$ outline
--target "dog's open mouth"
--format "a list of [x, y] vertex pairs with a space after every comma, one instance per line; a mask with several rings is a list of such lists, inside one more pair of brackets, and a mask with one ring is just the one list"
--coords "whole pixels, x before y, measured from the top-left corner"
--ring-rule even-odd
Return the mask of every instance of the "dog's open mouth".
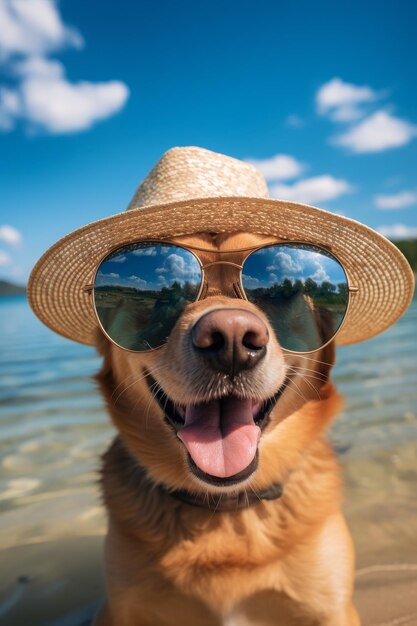
[[[184, 406], [174, 404], [158, 385], [159, 391], [154, 395], [164, 412], [166, 420], [172, 426], [188, 452], [190, 469], [201, 479], [215, 485], [230, 485], [246, 479], [257, 468], [257, 450], [261, 429], [265, 426], [269, 414], [285, 387], [285, 382], [278, 392], [270, 399], [262, 403], [251, 399], [244, 399], [231, 395], [207, 402]], [[153, 382], [148, 375], [148, 382], [151, 387]]]

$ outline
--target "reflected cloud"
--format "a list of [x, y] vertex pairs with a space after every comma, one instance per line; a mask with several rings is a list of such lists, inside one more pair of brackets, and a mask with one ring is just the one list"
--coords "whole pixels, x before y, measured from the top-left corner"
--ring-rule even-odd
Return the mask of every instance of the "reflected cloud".
[[137, 276], [133, 275], [129, 277], [128, 280], [135, 283], [135, 285], [139, 287], [140, 288], [146, 288], [148, 285], [147, 281]]
[[157, 254], [155, 247], [147, 247], [145, 248], [139, 248], [130, 252], [135, 256], [156, 256]]

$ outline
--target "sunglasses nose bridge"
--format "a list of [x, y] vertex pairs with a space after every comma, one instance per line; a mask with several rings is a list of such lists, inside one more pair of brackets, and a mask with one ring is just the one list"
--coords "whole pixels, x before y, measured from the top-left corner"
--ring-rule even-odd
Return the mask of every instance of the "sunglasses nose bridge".
[[241, 282], [240, 278], [241, 274], [242, 266], [237, 263], [220, 260], [207, 263], [201, 267], [204, 271], [204, 281], [206, 286], [205, 295], [222, 295], [235, 298], [242, 297], [242, 291], [240, 287]]

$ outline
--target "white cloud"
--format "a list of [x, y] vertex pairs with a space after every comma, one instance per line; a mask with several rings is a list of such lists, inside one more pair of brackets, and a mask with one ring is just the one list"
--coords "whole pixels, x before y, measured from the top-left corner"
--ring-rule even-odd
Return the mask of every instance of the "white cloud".
[[128, 280], [134, 282], [136, 286], [141, 287], [139, 288], [144, 288], [148, 285], [147, 281], [137, 276], [133, 275], [129, 277]]
[[147, 247], [145, 248], [139, 248], [133, 251], [132, 252], [133, 255], [138, 256], [156, 256], [157, 252], [155, 247]]
[[364, 116], [364, 112], [362, 108], [356, 105], [344, 105], [337, 108], [330, 114], [330, 118], [334, 121], [339, 122], [346, 122], [355, 121], [359, 119]]
[[10, 264], [11, 263], [11, 259], [9, 255], [6, 253], [2, 251], [0, 251], [0, 266], [5, 266]]
[[417, 126], [392, 115], [386, 111], [381, 110], [376, 112], [344, 133], [333, 138], [332, 143], [346, 147], [357, 153], [379, 152], [385, 150], [402, 146], [410, 142], [417, 134]]
[[[129, 93], [127, 86], [118, 81], [111, 81], [104, 83], [93, 83], [85, 81], [72, 83], [66, 79], [64, 67], [59, 62], [36, 58], [32, 58], [15, 66], [16, 73], [22, 78], [14, 92], [14, 96], [19, 104], [15, 106], [13, 113], [16, 119], [21, 118], [40, 129], [52, 133], [63, 133], [79, 131], [90, 128], [94, 122], [107, 117], [117, 112], [125, 103]], [[10, 107], [5, 111], [11, 115]]]
[[18, 93], [15, 90], [4, 87], [0, 87], [0, 129], [7, 131], [13, 129], [14, 125], [14, 118], [20, 113], [20, 101]]
[[328, 115], [333, 121], [350, 121], [358, 119], [364, 115], [363, 104], [372, 102], [381, 97], [378, 93], [368, 86], [358, 86], [345, 82], [339, 78], [334, 78], [321, 86], [316, 95], [316, 105], [318, 113], [322, 115]]
[[393, 240], [406, 239], [413, 238], [417, 237], [417, 227], [409, 226], [401, 223], [397, 223], [392, 225], [386, 225], [378, 227], [377, 231], [386, 237]]
[[82, 40], [75, 30], [64, 25], [60, 17], [54, 0], [3, 0], [3, 5], [0, 0], [0, 59], [15, 83], [0, 90], [0, 130], [11, 131], [16, 125], [17, 121], [23, 121], [26, 127], [32, 130], [39, 130], [53, 134], [78, 132], [88, 129], [96, 122], [115, 114], [124, 106], [130, 92], [123, 82], [114, 80], [100, 83], [94, 83], [87, 81], [72, 82], [68, 80], [64, 66], [58, 61], [49, 59], [44, 56], [52, 51], [69, 45], [80, 47]]
[[330, 143], [348, 148], [355, 153], [371, 153], [399, 147], [408, 144], [417, 134], [417, 126], [408, 121], [392, 115], [389, 111], [381, 109], [369, 114], [370, 105], [388, 96], [386, 91], [377, 92], [368, 86], [359, 86], [345, 82], [339, 78], [334, 78], [319, 89], [316, 94], [316, 106], [319, 114], [324, 115], [337, 122], [351, 123], [346, 131], [331, 138]]
[[282, 271], [292, 275], [302, 271], [303, 267], [301, 263], [293, 256], [283, 251], [280, 251], [276, 253], [271, 265], [267, 266], [266, 269], [269, 272], [276, 270]]
[[266, 179], [271, 181], [276, 180], [290, 179], [299, 176], [305, 168], [301, 163], [291, 156], [282, 154], [278, 154], [268, 159], [247, 159], [247, 161], [256, 167], [263, 175]]
[[71, 83], [61, 79], [55, 80], [31, 79], [23, 85], [22, 93], [26, 120], [39, 125], [43, 129], [53, 133], [63, 133], [84, 130], [90, 128], [96, 121], [111, 116], [123, 107], [128, 96], [128, 89], [123, 83], [116, 81], [95, 84], [87, 82]]
[[395, 210], [402, 209], [417, 203], [417, 193], [410, 191], [404, 191], [396, 194], [388, 195], [379, 195], [374, 197], [374, 202], [377, 207], [382, 210], [388, 210], [393, 209]]
[[258, 278], [250, 276], [251, 275], [242, 274], [242, 280], [244, 284], [245, 288], [256, 288], [262, 286], [261, 282]]
[[314, 281], [318, 283], [322, 283], [324, 281], [330, 281], [330, 278], [325, 269], [317, 262], [317, 268], [313, 275], [311, 277]]
[[124, 263], [127, 259], [127, 257], [123, 255], [119, 255], [119, 256], [113, 258], [108, 261], [108, 262], [119, 263]]
[[25, 78], [36, 77], [40, 78], [43, 77], [46, 79], [62, 78], [65, 72], [62, 64], [58, 61], [35, 56], [33, 57], [28, 57], [15, 62], [12, 67], [15, 74], [18, 76]]
[[299, 181], [293, 185], [277, 184], [270, 187], [270, 192], [272, 197], [310, 204], [331, 200], [335, 199], [342, 195], [353, 191], [353, 187], [346, 181], [342, 179], [337, 179], [330, 175], [322, 175]]
[[8, 244], [14, 246], [19, 246], [22, 242], [22, 235], [17, 229], [12, 226], [6, 225], [2, 225], [0, 228], [0, 240]]
[[0, 58], [5, 58], [16, 54], [35, 55], [45, 54], [68, 46], [80, 48], [84, 42], [77, 30], [64, 24], [61, 19], [54, 0], [1, 0], [0, 5]]
[[200, 269], [196, 261], [192, 263], [186, 263], [183, 257], [174, 253], [170, 253], [164, 261], [163, 267], [155, 268], [156, 273], [168, 273], [172, 279], [197, 279], [200, 274]]

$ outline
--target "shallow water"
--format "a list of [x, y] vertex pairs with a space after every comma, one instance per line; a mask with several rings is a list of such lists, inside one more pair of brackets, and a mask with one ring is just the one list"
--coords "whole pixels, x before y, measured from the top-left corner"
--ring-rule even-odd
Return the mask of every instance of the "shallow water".
[[[19, 626], [71, 626], [85, 623], [102, 591], [101, 570], [101, 537], [106, 528], [96, 483], [99, 457], [114, 434], [92, 376], [99, 369], [100, 361], [92, 348], [73, 343], [52, 333], [36, 319], [22, 297], [0, 298], [0, 563], [0, 624]], [[330, 432], [344, 468], [346, 487], [346, 515], [356, 543], [359, 570], [377, 564], [390, 565], [391, 569], [364, 571], [358, 575], [358, 603], [368, 593], [367, 589], [388, 583], [409, 586], [415, 582], [417, 510], [415, 495], [417, 483], [417, 305], [415, 300], [406, 315], [386, 333], [364, 344], [339, 348], [334, 375], [338, 388], [346, 397], [345, 411]], [[375, 607], [366, 623], [379, 624]], [[392, 570], [392, 564], [407, 563], [409, 569]], [[381, 602], [381, 621], [390, 611]], [[417, 599], [408, 611], [417, 610]]]

